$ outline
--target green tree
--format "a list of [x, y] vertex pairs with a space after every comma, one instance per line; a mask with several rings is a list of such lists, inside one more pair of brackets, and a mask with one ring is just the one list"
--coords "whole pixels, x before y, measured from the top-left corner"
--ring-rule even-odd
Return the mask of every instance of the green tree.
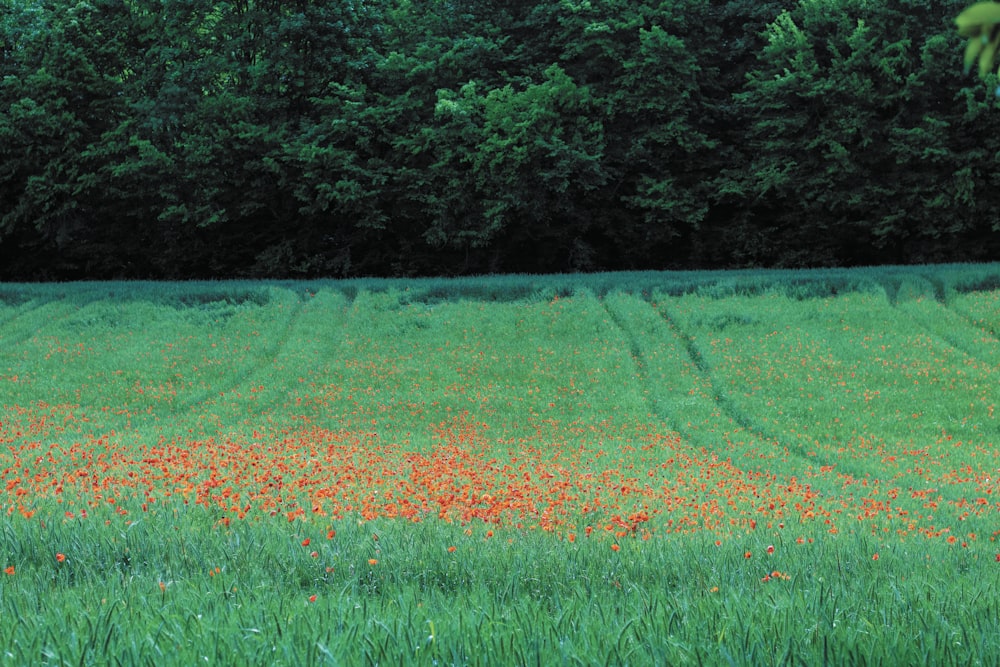
[[986, 107], [958, 90], [960, 84], [954, 57], [945, 58], [955, 40], [942, 35], [952, 14], [952, 4], [907, 3], [893, 8], [852, 0], [832, 5], [814, 0], [801, 0], [795, 10], [783, 12], [767, 29], [768, 44], [738, 101], [753, 120], [747, 136], [754, 156], [739, 184], [754, 202], [743, 222], [754, 229], [743, 237], [742, 257], [753, 263], [803, 265], [941, 259], [955, 249], [953, 240], [981, 225], [982, 201], [973, 202], [976, 185], [969, 180], [970, 165], [983, 155], [980, 149], [955, 150], [965, 127], [964, 113], [980, 119]]

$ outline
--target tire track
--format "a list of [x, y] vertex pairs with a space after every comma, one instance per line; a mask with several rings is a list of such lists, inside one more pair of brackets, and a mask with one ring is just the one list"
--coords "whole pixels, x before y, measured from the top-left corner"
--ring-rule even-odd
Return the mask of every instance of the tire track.
[[302, 296], [290, 290], [282, 290], [290, 295], [290, 310], [283, 329], [273, 338], [273, 342], [264, 349], [259, 355], [255, 355], [256, 360], [241, 368], [231, 376], [231, 380], [221, 387], [209, 387], [189, 398], [161, 417], [190, 412], [213, 401], [217, 397], [227, 394], [248, 383], [256, 375], [260, 375], [264, 369], [275, 365], [279, 357], [291, 338], [292, 332], [300, 318], [305, 305]]
[[611, 321], [621, 333], [628, 346], [635, 370], [643, 385], [645, 400], [649, 408], [649, 412], [668, 425], [671, 429], [681, 433], [680, 425], [661, 400], [647, 370], [647, 364], [636, 333], [630, 324], [630, 320], [609, 303], [609, 299], [614, 299], [618, 295], [607, 295], [599, 300], [601, 304]]
[[662, 320], [670, 332], [680, 340], [691, 364], [697, 369], [710, 392], [708, 396], [724, 417], [736, 424], [750, 436], [765, 443], [775, 444], [781, 441], [776, 435], [761, 427], [733, 401], [729, 395], [720, 389], [711, 365], [702, 353], [696, 341], [666, 309], [647, 302], [649, 306]]
[[[990, 366], [1000, 365], [1000, 336], [995, 328], [989, 323], [977, 322], [973, 315], [955, 307], [954, 298], [949, 296], [943, 282], [931, 276], [921, 276], [922, 280], [933, 288], [934, 301], [948, 317], [958, 321], [953, 324], [946, 322], [942, 323], [933, 313], [923, 313], [907, 304], [917, 300], [915, 297], [890, 300], [892, 309], [903, 316], [928, 335], [970, 358]], [[984, 333], [986, 338], [998, 344], [997, 355], [984, 354], [985, 350], [974, 342], [964, 340], [957, 333], [962, 328]]]
[[[753, 440], [771, 443], [778, 441], [774, 436], [758, 426], [723, 392], [718, 389], [711, 367], [694, 340], [669, 313], [658, 308], [645, 298], [610, 295], [601, 301], [612, 321], [628, 343], [630, 352], [643, 383], [652, 413], [689, 443], [715, 450], [722, 444], [723, 433], [735, 424]], [[643, 341], [662, 346], [663, 350], [676, 356], [676, 368], [670, 368], [669, 357], [664, 366], [655, 361], [644, 347]], [[629, 314], [618, 298], [633, 298], [646, 309], [645, 314]], [[670, 350], [669, 340], [676, 342], [676, 350]], [[719, 434], [716, 439], [708, 434]]]

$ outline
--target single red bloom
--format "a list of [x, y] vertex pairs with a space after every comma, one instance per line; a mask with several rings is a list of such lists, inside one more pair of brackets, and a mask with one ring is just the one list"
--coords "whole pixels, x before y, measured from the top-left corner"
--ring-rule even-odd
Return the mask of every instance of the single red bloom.
[[378, 564], [378, 560], [373, 558], [368, 560], [368, 564], [371, 566], [377, 565]]
[[750, 559], [752, 557], [752, 553], [750, 551], [746, 551], [744, 554], [744, 558], [746, 559]]
[[310, 603], [314, 603], [316, 601], [317, 597], [317, 595], [313, 594], [315, 595], [311, 595], [308, 599]]
[[3, 571], [8, 575], [14, 575], [15, 573], [15, 567], [13, 566], [9, 566]]
[[449, 553], [453, 553], [456, 551], [457, 547], [455, 546], [449, 546], [447, 550], [448, 550]]
[[617, 544], [612, 544], [611, 547], [612, 550], [616, 552], [620, 550], [620, 546]]
[[61, 563], [65, 561], [66, 560], [66, 556], [62, 553], [57, 553], [55, 557], [57, 561], [57, 562]]
[[879, 560], [879, 555], [880, 554], [876, 553], [872, 555], [872, 560], [875, 561]]
[[1000, 562], [1000, 553], [996, 554], [996, 561], [999, 562]]
[[773, 545], [769, 545], [766, 549], [766, 552], [769, 554], [773, 554], [775, 550], [775, 548]]
[[302, 541], [301, 545], [305, 547], [305, 546], [309, 546], [310, 542], [311, 542], [310, 538], [307, 538]]

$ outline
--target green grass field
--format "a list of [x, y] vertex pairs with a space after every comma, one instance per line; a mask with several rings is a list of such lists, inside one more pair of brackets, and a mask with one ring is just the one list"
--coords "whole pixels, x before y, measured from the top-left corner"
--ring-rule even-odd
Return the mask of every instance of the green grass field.
[[841, 270], [606, 274], [455, 279], [281, 282], [0, 284], [0, 503], [0, 664], [276, 664], [1000, 665], [1000, 419], [1000, 265], [949, 265]]

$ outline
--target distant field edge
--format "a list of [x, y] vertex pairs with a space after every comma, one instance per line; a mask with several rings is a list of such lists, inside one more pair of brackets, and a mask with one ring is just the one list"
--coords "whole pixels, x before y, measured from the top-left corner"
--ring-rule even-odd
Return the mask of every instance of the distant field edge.
[[352, 299], [361, 292], [395, 292], [402, 304], [413, 302], [430, 303], [460, 299], [503, 302], [532, 301], [569, 297], [581, 292], [603, 297], [611, 293], [677, 296], [689, 294], [720, 298], [738, 295], [776, 294], [798, 299], [823, 298], [849, 293], [883, 293], [891, 303], [925, 297], [946, 303], [952, 294], [1000, 289], [1000, 262], [874, 266], [839, 268], [699, 270], [673, 271], [635, 271], [553, 274], [506, 274], [454, 277], [311, 279], [230, 279], [187, 281], [89, 281], [37, 283], [0, 282], [0, 306], [13, 307], [64, 300], [82, 304], [105, 300], [140, 300], [179, 306], [197, 306], [209, 303], [268, 304], [275, 290], [287, 290], [305, 296], [323, 290], [337, 291]]

